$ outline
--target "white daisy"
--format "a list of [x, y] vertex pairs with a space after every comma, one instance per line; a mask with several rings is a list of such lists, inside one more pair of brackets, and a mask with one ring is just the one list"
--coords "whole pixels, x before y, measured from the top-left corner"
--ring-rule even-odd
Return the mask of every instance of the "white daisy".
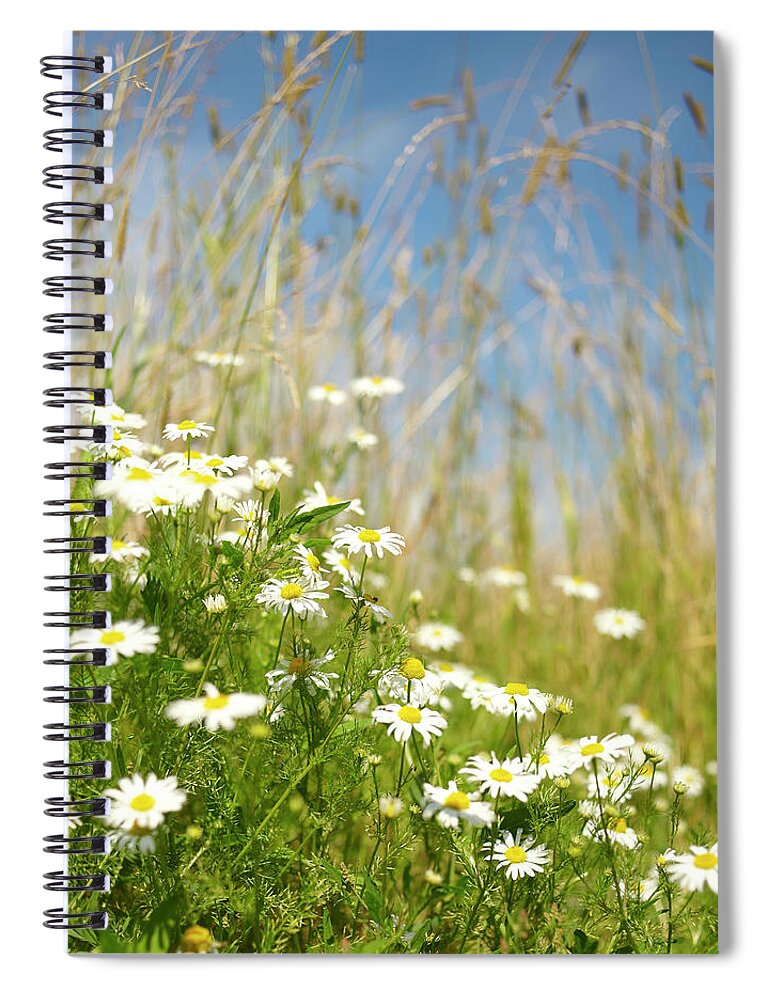
[[225, 367], [242, 367], [245, 363], [245, 357], [229, 352], [219, 352], [197, 351], [193, 356], [197, 363], [206, 365], [212, 368]]
[[334, 650], [329, 649], [323, 657], [312, 659], [300, 655], [291, 659], [284, 658], [279, 661], [279, 667], [266, 673], [266, 682], [280, 697], [297, 683], [301, 683], [312, 695], [318, 691], [331, 692], [331, 680], [338, 680], [339, 674], [323, 670], [324, 666], [335, 658]]
[[605, 764], [595, 775], [592, 770], [586, 774], [586, 794], [589, 799], [601, 799], [609, 801], [615, 804], [620, 804], [631, 798], [632, 784], [629, 780], [629, 775], [624, 773], [622, 769], [613, 767]]
[[139, 414], [127, 412], [117, 404], [101, 407], [95, 407], [90, 404], [84, 404], [77, 407], [79, 413], [91, 417], [91, 423], [95, 425], [104, 425], [129, 429], [143, 429], [147, 424], [146, 419]]
[[515, 712], [519, 718], [523, 718], [531, 721], [535, 719], [538, 714], [543, 714], [548, 709], [548, 696], [538, 689], [529, 687], [525, 682], [510, 682], [503, 687], [498, 688], [492, 697], [492, 707], [496, 714], [508, 716]]
[[431, 671], [435, 673], [451, 686], [459, 690], [463, 690], [473, 677], [473, 673], [471, 669], [463, 664], [459, 663], [441, 661], [429, 664]]
[[304, 492], [303, 499], [299, 506], [303, 510], [309, 511], [347, 501], [348, 505], [344, 512], [353, 513], [363, 517], [365, 513], [359, 498], [347, 498], [328, 493], [324, 487], [319, 481], [314, 481], [314, 490]]
[[566, 749], [556, 740], [551, 736], [545, 743], [541, 751], [525, 755], [524, 762], [526, 767], [542, 777], [555, 778], [569, 775], [573, 769], [573, 758]]
[[458, 790], [457, 783], [451, 780], [446, 788], [425, 783], [423, 787], [423, 817], [427, 820], [434, 818], [444, 828], [458, 828], [461, 819], [472, 826], [490, 826], [494, 820], [494, 809], [487, 803], [480, 801], [480, 792], [468, 793]]
[[580, 598], [591, 601], [596, 601], [601, 595], [601, 590], [599, 586], [579, 576], [555, 575], [552, 579], [553, 585], [558, 588], [567, 596]]
[[156, 829], [163, 821], [166, 814], [181, 809], [187, 798], [186, 793], [177, 787], [177, 778], [173, 776], [160, 779], [153, 773], [149, 773], [146, 779], [137, 774], [119, 779], [118, 788], [105, 790], [104, 794], [111, 799], [110, 824], [129, 833], [138, 828], [148, 830]]
[[263, 527], [267, 523], [269, 516], [269, 512], [264, 508], [264, 504], [258, 502], [252, 499], [248, 499], [243, 501], [237, 502], [233, 505], [232, 510], [237, 516], [233, 518], [234, 521], [243, 523], [250, 527], [257, 526], [261, 523]]
[[222, 476], [211, 470], [198, 469], [191, 466], [177, 473], [170, 472], [172, 484], [184, 507], [192, 508], [201, 503], [207, 493], [211, 495], [218, 507], [221, 501], [224, 509], [228, 509], [234, 501], [240, 500], [251, 488], [251, 481], [247, 475]]
[[164, 428], [162, 437], [167, 440], [183, 440], [187, 441], [196, 438], [207, 437], [214, 429], [213, 425], [189, 419], [185, 419], [178, 423], [167, 423]]
[[634, 849], [639, 842], [637, 834], [627, 823], [626, 819], [622, 817], [607, 817], [603, 826], [600, 816], [595, 819], [590, 819], [586, 824], [583, 831], [583, 836], [598, 842], [608, 839], [612, 843], [630, 850]]
[[702, 793], [705, 785], [703, 775], [695, 768], [689, 765], [681, 765], [672, 769], [672, 785], [681, 784], [686, 786], [687, 790], [685, 794], [692, 797], [696, 797]]
[[179, 501], [178, 492], [168, 473], [156, 463], [151, 464], [143, 459], [134, 457], [114, 466], [111, 479], [95, 482], [94, 493], [98, 496], [117, 500], [132, 512], [140, 512], [166, 498], [170, 505]]
[[[119, 830], [109, 835], [110, 850], [121, 849], [143, 853], [154, 853], [156, 849], [156, 841], [154, 836], [138, 825], [134, 824], [130, 831]], [[105, 821], [111, 827], [109, 816]]]
[[294, 474], [294, 465], [284, 456], [275, 455], [269, 457], [266, 461], [267, 466], [274, 472], [278, 474], [282, 477], [292, 478]]
[[646, 624], [636, 611], [632, 611], [620, 608], [607, 608], [598, 612], [594, 617], [594, 622], [596, 629], [599, 634], [610, 636], [615, 639], [628, 638], [633, 638], [645, 628]]
[[256, 601], [265, 605], [266, 609], [279, 611], [285, 615], [291, 610], [300, 618], [316, 615], [320, 617], [326, 617], [326, 612], [318, 601], [329, 599], [329, 595], [321, 591], [329, 587], [328, 581], [318, 581], [312, 583], [305, 579], [299, 580], [287, 580], [271, 579], [262, 588], [256, 597]]
[[334, 407], [342, 405], [347, 400], [347, 393], [332, 383], [324, 383], [311, 386], [308, 392], [308, 399], [314, 402], [325, 402]]
[[480, 755], [471, 756], [459, 773], [467, 775], [470, 781], [479, 785], [480, 791], [489, 793], [494, 799], [499, 795], [525, 802], [541, 781], [542, 775], [526, 771], [525, 763], [517, 759], [505, 758], [501, 763], [493, 751], [490, 761]]
[[654, 867], [646, 878], [640, 879], [629, 879], [628, 881], [620, 880], [619, 887], [622, 895], [626, 898], [634, 902], [648, 902], [654, 896], [658, 889], [659, 883], [659, 877], [657, 867]]
[[499, 714], [494, 703], [495, 698], [500, 699], [500, 687], [490, 681], [482, 675], [472, 675], [462, 690], [463, 697], [469, 701], [473, 710], [483, 708], [491, 714]]
[[474, 585], [477, 581], [477, 576], [476, 572], [473, 568], [466, 566], [458, 568], [457, 573], [457, 578], [462, 582], [469, 585]]
[[379, 811], [380, 815], [384, 818], [390, 819], [398, 817], [404, 811], [404, 803], [400, 798], [390, 795], [380, 795], [378, 803]]
[[545, 866], [551, 862], [551, 852], [543, 845], [535, 845], [535, 837], [523, 837], [523, 830], [518, 828], [515, 835], [508, 831], [502, 831], [499, 839], [485, 844], [482, 850], [485, 857], [497, 863], [496, 870], [504, 869], [506, 877], [515, 880], [524, 877], [534, 877], [543, 871]]
[[[212, 471], [221, 475], [232, 475], [236, 472], [243, 470], [248, 464], [248, 457], [234, 454], [224, 456], [217, 454], [210, 454], [202, 453], [197, 457], [191, 456], [191, 467], [197, 471], [206, 472]], [[173, 453], [181, 455], [182, 461], [186, 461], [186, 456], [182, 453]], [[163, 457], [159, 461], [163, 464]]]
[[211, 614], [218, 614], [224, 611], [227, 606], [227, 601], [224, 595], [220, 593], [207, 595], [203, 599], [205, 610]]
[[348, 435], [348, 441], [361, 451], [368, 451], [374, 448], [378, 443], [378, 438], [376, 434], [366, 431], [361, 428], [355, 428]]
[[418, 708], [412, 704], [402, 705], [392, 703], [376, 707], [371, 714], [374, 721], [388, 726], [387, 732], [398, 742], [405, 742], [409, 740], [413, 731], [422, 736], [425, 745], [429, 744], [433, 736], [439, 736], [448, 723], [439, 713], [427, 708]]
[[402, 393], [405, 387], [403, 382], [396, 378], [388, 376], [364, 376], [353, 380], [350, 385], [350, 390], [356, 398], [368, 398], [377, 399]]
[[298, 563], [303, 574], [309, 581], [314, 583], [323, 579], [322, 573], [326, 572], [323, 568], [316, 552], [303, 544], [299, 544], [294, 548], [293, 560]]
[[383, 558], [386, 552], [399, 556], [405, 547], [405, 541], [402, 535], [392, 532], [389, 525], [376, 529], [354, 526], [349, 524], [336, 530], [332, 536], [332, 543], [335, 548], [347, 550], [348, 555], [354, 555], [363, 551], [367, 558], [373, 558], [375, 554], [379, 558]]
[[634, 780], [633, 786], [634, 790], [641, 788], [649, 789], [652, 781], [653, 790], [668, 786], [669, 779], [662, 765], [668, 755], [668, 750], [656, 745], [646, 744], [642, 747], [635, 745], [631, 751], [632, 762], [634, 767], [638, 772]]
[[363, 606], [369, 609], [373, 617], [378, 623], [382, 623], [387, 620], [393, 618], [393, 614], [388, 608], [381, 604], [377, 596], [366, 593], [361, 593], [348, 583], [342, 586], [334, 589], [341, 593], [347, 598], [355, 603], [362, 602]]
[[419, 626], [413, 634], [413, 639], [417, 644], [433, 651], [452, 651], [463, 639], [462, 633], [452, 626], [438, 622], [429, 622]]
[[259, 460], [251, 470], [253, 487], [259, 492], [264, 493], [272, 492], [278, 485], [281, 478], [281, 473], [270, 467], [269, 463], [264, 460]]
[[267, 698], [261, 694], [240, 693], [222, 694], [213, 684], [207, 683], [203, 685], [206, 696], [192, 699], [183, 699], [172, 701], [166, 708], [165, 713], [168, 718], [181, 726], [189, 725], [194, 722], [202, 722], [208, 731], [214, 732], [221, 728], [229, 731], [235, 728], [236, 720], [256, 715], [267, 706]]
[[593, 768], [593, 761], [611, 763], [616, 759], [624, 755], [635, 742], [631, 735], [619, 735], [615, 733], [611, 733], [599, 740], [594, 735], [580, 738], [579, 743], [571, 748], [575, 769], [582, 766], [589, 770]]
[[426, 670], [421, 660], [415, 657], [409, 657], [397, 667], [384, 673], [377, 682], [380, 695], [388, 696], [420, 706], [437, 702], [443, 690], [443, 683], [440, 677]]
[[652, 722], [649, 711], [644, 707], [634, 703], [629, 703], [620, 706], [620, 717], [626, 721], [629, 729], [633, 732], [643, 736], [647, 739], [653, 740], [659, 731], [657, 726]]
[[350, 559], [341, 552], [332, 548], [328, 548], [323, 553], [323, 560], [346, 581], [349, 583], [356, 582], [358, 575]]
[[[114, 463], [118, 463], [132, 457], [142, 457], [152, 450], [152, 446], [135, 437], [130, 431], [122, 430], [117, 427], [111, 427], [109, 433], [109, 439], [103, 443], [89, 443], [82, 446], [83, 450], [88, 450], [96, 459], [105, 459]], [[89, 431], [84, 430], [80, 432], [84, 436], [89, 434]]]
[[128, 540], [112, 539], [108, 553], [94, 553], [89, 558], [89, 562], [95, 564], [111, 561], [120, 564], [130, 563], [149, 556], [149, 550], [135, 541]]
[[501, 588], [513, 588], [526, 586], [527, 580], [526, 575], [522, 572], [510, 566], [493, 566], [486, 570], [482, 575], [482, 582]]
[[84, 628], [74, 631], [71, 636], [70, 645], [72, 649], [106, 648], [117, 656], [128, 658], [138, 654], [149, 654], [154, 652], [159, 642], [159, 628], [154, 625], [147, 625], [141, 621], [120, 621], [104, 629]]
[[154, 516], [174, 516], [178, 511], [181, 504], [181, 500], [176, 491], [164, 487], [164, 495], [157, 494], [152, 497], [140, 508], [138, 512], [143, 514], [147, 517]]
[[688, 892], [702, 891], [708, 886], [714, 893], [718, 893], [718, 842], [710, 848], [695, 845], [691, 845], [689, 853], [674, 856], [670, 861], [669, 873], [672, 879]]

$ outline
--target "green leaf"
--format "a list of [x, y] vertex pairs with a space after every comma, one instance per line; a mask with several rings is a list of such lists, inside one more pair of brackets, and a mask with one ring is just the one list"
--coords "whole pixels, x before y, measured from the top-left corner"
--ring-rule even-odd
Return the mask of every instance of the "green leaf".
[[584, 931], [577, 929], [574, 933], [574, 941], [572, 947], [567, 948], [569, 952], [575, 954], [593, 954], [597, 953], [599, 943], [598, 939], [588, 936]]
[[296, 515], [291, 526], [291, 531], [301, 533], [309, 529], [330, 519], [344, 510], [349, 506], [350, 500], [341, 502], [317, 508], [311, 511], [301, 512]]
[[305, 546], [311, 549], [316, 548], [324, 548], [331, 545], [330, 539], [326, 538], [322, 538], [311, 538], [304, 541]]
[[268, 509], [270, 522], [276, 522], [280, 516], [281, 504], [281, 497], [279, 489], [275, 489], [270, 501]]
[[228, 561], [233, 565], [237, 567], [241, 566], [244, 560], [244, 553], [242, 548], [226, 540], [221, 542], [222, 551]]
[[376, 923], [382, 925], [386, 917], [381, 894], [379, 888], [369, 875], [365, 874], [362, 896], [368, 911], [371, 919]]
[[542, 805], [538, 806], [536, 813], [529, 805], [516, 802], [506, 809], [501, 820], [501, 827], [513, 833], [520, 828], [526, 833], [555, 823], [560, 817], [569, 814], [576, 806], [576, 800], [566, 797], [560, 804]]

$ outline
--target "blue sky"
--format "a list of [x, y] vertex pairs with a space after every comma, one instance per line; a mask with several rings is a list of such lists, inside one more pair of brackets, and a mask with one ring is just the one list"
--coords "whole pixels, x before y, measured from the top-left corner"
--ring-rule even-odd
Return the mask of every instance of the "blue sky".
[[[337, 167], [334, 178], [349, 185], [360, 201], [364, 217], [394, 161], [413, 133], [443, 112], [435, 108], [413, 111], [409, 102], [437, 94], [461, 95], [460, 70], [472, 71], [479, 122], [493, 134], [514, 85], [527, 66], [533, 66], [525, 90], [497, 145], [501, 155], [544, 138], [538, 113], [554, 96], [553, 79], [576, 33], [482, 32], [369, 32], [363, 64], [348, 58], [319, 124], [313, 155], [337, 154], [355, 160], [356, 167]], [[685, 203], [697, 237], [712, 245], [704, 224], [711, 192], [700, 180], [712, 163], [712, 76], [693, 65], [690, 58], [712, 59], [712, 35], [704, 32], [646, 32], [642, 42], [634, 32], [592, 32], [568, 76], [573, 88], [554, 110], [553, 125], [562, 139], [581, 126], [575, 94], [579, 87], [587, 92], [592, 121], [670, 117], [668, 136], [674, 153], [683, 160], [686, 180]], [[229, 35], [199, 82], [200, 101], [173, 140], [180, 148], [184, 182], [199, 195], [213, 179], [206, 105], [216, 105], [224, 131], [238, 126], [263, 105], [266, 83], [261, 34]], [[585, 215], [600, 268], [612, 269], [619, 252], [626, 254], [626, 267], [652, 288], [665, 284], [668, 264], [638, 245], [636, 197], [620, 191], [614, 179], [590, 164], [572, 163], [572, 180], [587, 204], [594, 198], [604, 214], [586, 207]], [[539, 351], [541, 334], [539, 317], [522, 329], [523, 353], [495, 357], [488, 367], [489, 380], [513, 380], [526, 401], [541, 404], [550, 391], [549, 359]], [[532, 255], [544, 273], [554, 275], [567, 286], [585, 263], [554, 249], [553, 227], [535, 213], [529, 213], [516, 252]], [[430, 190], [410, 228], [409, 241], [417, 251], [452, 233], [455, 224], [443, 190]], [[643, 161], [640, 135], [621, 130], [607, 132], [586, 144], [590, 151], [612, 163], [627, 149], [636, 173]], [[708, 336], [714, 338], [710, 316], [713, 299], [711, 262], [699, 249], [685, 246], [695, 293], [707, 318]], [[156, 150], [132, 203], [132, 226], [156, 206], [163, 160]], [[522, 162], [487, 175], [502, 186], [492, 189], [493, 204], [501, 210], [523, 184], [531, 164]], [[578, 288], [573, 304], [589, 313], [588, 328], [612, 325], [614, 304]], [[512, 315], [533, 296], [520, 270], [512, 269], [500, 305]], [[303, 234], [308, 243], [339, 229], [339, 221], [321, 204], [307, 215]], [[707, 136], [699, 136], [682, 98], [686, 91], [702, 104], [709, 127]], [[365, 290], [374, 310], [391, 288], [389, 272], [371, 278]], [[690, 421], [694, 398], [685, 357], [678, 374], [682, 381], [682, 422]], [[343, 49], [338, 42], [310, 99], [313, 114]], [[96, 43], [111, 51], [116, 42], [128, 43], [132, 35], [91, 33], [86, 46], [90, 52]], [[568, 446], [602, 472], [602, 457], [590, 454], [591, 443], [574, 438]], [[133, 143], [137, 129], [124, 122], [116, 138], [116, 158]], [[386, 205], [379, 223], [394, 230], [401, 216]], [[447, 140], [450, 160], [464, 152], [450, 133]], [[299, 59], [308, 52], [309, 33], [300, 38]], [[416, 390], [423, 389], [424, 372], [415, 367]], [[289, 156], [295, 156], [300, 146], [289, 134]], [[547, 428], [554, 429], [546, 405], [541, 415]], [[147, 36], [143, 49], [158, 44], [158, 36]], [[493, 403], [484, 419], [492, 425], [496, 418]], [[413, 316], [406, 308], [399, 321], [407, 326]], [[428, 277], [425, 289], [436, 291], [439, 282]], [[684, 302], [674, 299], [673, 312], [683, 312]], [[656, 361], [656, 344], [650, 344], [650, 361]], [[448, 336], [463, 337], [459, 324]], [[332, 373], [318, 371], [319, 380]], [[646, 66], [643, 44], [650, 57]]]

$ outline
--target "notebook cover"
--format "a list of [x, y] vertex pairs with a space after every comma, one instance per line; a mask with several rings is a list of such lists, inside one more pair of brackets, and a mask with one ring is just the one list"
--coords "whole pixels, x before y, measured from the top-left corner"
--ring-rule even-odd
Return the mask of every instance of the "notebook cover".
[[[98, 300], [112, 323], [66, 332], [74, 349], [112, 352], [109, 370], [70, 369], [73, 384], [107, 387], [112, 398], [70, 408], [88, 436], [72, 453], [78, 461], [109, 464], [109, 479], [72, 479], [72, 537], [112, 539], [71, 557], [73, 574], [110, 574], [110, 591], [74, 591], [69, 609], [110, 615], [70, 630], [70, 685], [110, 686], [110, 704], [70, 705], [69, 724], [109, 723], [94, 739], [70, 741], [70, 761], [107, 760], [109, 778], [71, 780], [68, 799], [101, 801], [103, 815], [70, 816], [68, 837], [96, 838], [97, 854], [70, 854], [69, 875], [108, 875], [108, 892], [69, 894], [69, 910], [104, 912], [106, 927], [69, 930], [72, 953], [704, 953], [717, 951], [713, 130], [712, 35], [698, 32], [372, 32], [105, 33], [75, 33], [73, 52], [112, 57], [111, 72], [74, 75], [77, 88], [112, 96], [105, 108], [77, 107], [74, 124], [111, 131], [113, 144], [75, 148], [73, 162], [111, 167], [111, 184], [73, 184], [72, 200], [110, 204], [98, 231], [111, 242], [110, 258], [73, 257], [71, 274], [112, 280]], [[72, 312], [91, 312], [95, 290], [77, 286]], [[93, 218], [69, 219], [73, 237], [94, 239]], [[109, 518], [90, 517], [92, 499], [111, 502]]]

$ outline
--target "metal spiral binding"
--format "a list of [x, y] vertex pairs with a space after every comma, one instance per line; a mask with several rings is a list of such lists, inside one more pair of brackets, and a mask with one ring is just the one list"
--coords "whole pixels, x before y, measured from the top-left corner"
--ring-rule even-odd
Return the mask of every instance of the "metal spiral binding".
[[[70, 162], [51, 165], [43, 169], [43, 186], [61, 192], [60, 199], [43, 204], [43, 220], [64, 230], [63, 235], [43, 243], [43, 258], [68, 264], [76, 260], [106, 260], [111, 256], [111, 245], [97, 234], [83, 234], [81, 229], [112, 220], [111, 206], [102, 200], [78, 200], [71, 197], [74, 184], [87, 184], [99, 190], [112, 181], [112, 171], [106, 166]], [[63, 82], [62, 89], [45, 94], [43, 112], [61, 120], [61, 126], [43, 132], [44, 149], [75, 159], [80, 148], [105, 149], [113, 144], [109, 129], [81, 127], [75, 119], [80, 112], [97, 113], [111, 110], [112, 96], [101, 91], [70, 89], [78, 72], [100, 76], [111, 70], [111, 61], [105, 58], [65, 55], [42, 58], [42, 76]], [[110, 778], [110, 766], [107, 760], [70, 761], [65, 750], [65, 759], [45, 762], [44, 778], [65, 783], [66, 793], [46, 798], [44, 814], [71, 824], [102, 820], [110, 811], [107, 797], [82, 797], [70, 790], [74, 782]], [[104, 370], [111, 366], [110, 351], [70, 349], [69, 338], [81, 332], [98, 335], [112, 329], [111, 317], [105, 311], [62, 311], [43, 316], [43, 333], [65, 337], [64, 349], [44, 353], [44, 369], [69, 373], [82, 369]], [[62, 645], [44, 650], [43, 665], [65, 670], [65, 683], [44, 687], [44, 702], [54, 705], [84, 708], [110, 704], [111, 692], [108, 685], [70, 683], [69, 672], [83, 668], [89, 671], [112, 662], [107, 648], [74, 648]], [[50, 928], [100, 930], [108, 925], [104, 909], [78, 910], [76, 902], [84, 896], [109, 890], [109, 876], [95, 872], [70, 873], [66, 870], [45, 873], [45, 890], [67, 894], [71, 906], [44, 910], [44, 925]], [[103, 387], [66, 384], [45, 389], [42, 402], [46, 407], [87, 412], [113, 404], [110, 391]], [[112, 428], [102, 422], [67, 420], [43, 427], [44, 441], [68, 450], [70, 443], [108, 445], [112, 440]], [[113, 288], [108, 278], [64, 273], [44, 278], [42, 294], [59, 300], [69, 310], [71, 296], [106, 296]], [[66, 721], [45, 724], [43, 740], [64, 746], [110, 741], [109, 722], [72, 720], [67, 714]], [[45, 463], [45, 479], [58, 482], [103, 481], [110, 477], [110, 462], [78, 460], [65, 449], [63, 459]], [[63, 833], [44, 837], [44, 852], [63, 856], [108, 854], [110, 837], [97, 829], [92, 833]], [[87, 537], [63, 534], [44, 539], [44, 553], [61, 557], [110, 555], [112, 540], [103, 535]], [[110, 589], [110, 575], [102, 572], [69, 572], [45, 575], [45, 591], [59, 593], [104, 593]], [[69, 496], [45, 501], [45, 517], [104, 518], [112, 512], [108, 500], [93, 498], [81, 500]], [[110, 628], [110, 613], [101, 610], [45, 612], [46, 628]]]

